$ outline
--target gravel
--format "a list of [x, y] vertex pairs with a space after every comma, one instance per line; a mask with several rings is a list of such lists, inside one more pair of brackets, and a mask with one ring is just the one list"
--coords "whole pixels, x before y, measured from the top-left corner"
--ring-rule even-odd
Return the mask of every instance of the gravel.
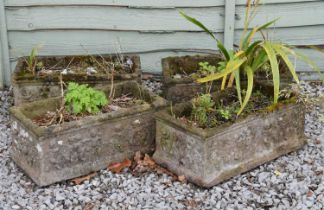
[[[106, 170], [100, 171], [94, 178], [79, 185], [74, 185], [69, 182], [64, 182], [43, 188], [37, 187], [12, 161], [9, 157], [9, 151], [11, 142], [10, 135], [10, 127], [8, 123], [8, 109], [12, 102], [10, 90], [0, 91], [0, 209], [28, 209], [32, 210], [41, 209], [82, 209], [86, 210], [95, 209], [234, 209], [314, 209], [324, 209], [324, 184], [323, 180], [324, 164], [324, 107], [318, 105], [307, 114], [305, 133], [308, 137], [308, 143], [303, 149], [280, 158], [221, 184], [209, 189], [202, 189], [190, 184], [185, 184], [178, 182], [172, 182], [170, 176], [147, 173], [137, 177], [132, 175], [127, 170], [120, 174], [113, 174]], [[304, 91], [310, 97], [324, 96], [324, 84], [315, 86], [308, 83], [303, 83]], [[150, 83], [153, 87], [160, 88]]]

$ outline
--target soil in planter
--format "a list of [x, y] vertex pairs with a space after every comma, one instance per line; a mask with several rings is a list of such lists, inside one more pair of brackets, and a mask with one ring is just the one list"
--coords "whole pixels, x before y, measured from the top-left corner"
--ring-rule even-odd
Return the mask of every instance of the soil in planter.
[[[255, 90], [252, 95], [248, 104], [238, 118], [237, 113], [240, 108], [240, 104], [237, 97], [236, 93], [234, 89], [230, 89], [222, 94], [216, 96], [212, 96], [213, 102], [214, 103], [210, 102], [210, 110], [205, 112], [201, 110], [207, 110], [199, 107], [194, 108], [193, 103], [200, 103], [193, 101], [189, 105], [184, 108], [182, 112], [176, 114], [172, 113], [173, 116], [185, 123], [191, 126], [202, 128], [213, 128], [221, 125], [226, 123], [231, 124], [238, 120], [246, 117], [250, 114], [263, 111], [267, 112], [271, 112], [285, 104], [296, 102], [296, 98], [292, 92], [288, 91], [286, 95], [281, 96], [277, 105], [273, 105], [273, 98], [263, 90]], [[244, 100], [244, 90], [242, 97]], [[209, 103], [209, 102], [201, 102], [204, 103]]]
[[[117, 73], [121, 74], [134, 73], [134, 64], [130, 57], [126, 56], [121, 57], [117, 56], [108, 57], [94, 56], [70, 56], [66, 57], [46, 57], [37, 59], [36, 69], [36, 78], [47, 77], [50, 75], [54, 77], [59, 75], [63, 71], [64, 77], [73, 79], [73, 77], [77, 75], [81, 76], [82, 75], [86, 76], [93, 75], [106, 75], [111, 72], [112, 68]], [[24, 62], [21, 68], [22, 70], [16, 73], [16, 78], [29, 79], [35, 78], [35, 76], [28, 69], [26, 63]]]
[[[86, 113], [77, 115], [69, 112], [65, 109], [61, 111], [57, 110], [56, 112], [54, 111], [49, 111], [46, 113], [40, 116], [34, 117], [33, 122], [39, 126], [45, 126], [45, 127], [59, 124], [63, 122], [69, 122], [79, 120], [88, 116], [95, 115], [95, 114]], [[107, 113], [121, 110], [122, 109], [130, 108], [134, 106], [139, 105], [147, 104], [147, 102], [143, 100], [138, 99], [130, 95], [123, 95], [120, 97], [116, 98], [112, 100], [112, 102], [105, 106], [100, 109], [102, 110], [98, 113]]]

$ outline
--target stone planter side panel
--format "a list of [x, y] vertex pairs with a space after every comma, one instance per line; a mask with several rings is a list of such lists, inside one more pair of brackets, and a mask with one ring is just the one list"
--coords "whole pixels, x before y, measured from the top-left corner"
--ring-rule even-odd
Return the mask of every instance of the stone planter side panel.
[[14, 101], [15, 105], [19, 105], [26, 102], [30, 102], [39, 100], [47, 98], [56, 97], [60, 96], [61, 92], [60, 87], [61, 86], [55, 83], [49, 83], [45, 82], [43, 83], [27, 83], [15, 84], [13, 85], [13, 89]]
[[175, 102], [176, 103], [180, 102], [189, 101], [200, 93], [204, 93], [206, 88], [205, 89], [205, 85], [203, 85], [192, 83], [188, 83], [190, 84], [177, 84], [167, 87], [164, 91], [165, 98], [169, 101]]
[[[164, 86], [163, 90], [164, 96], [167, 100], [177, 103], [180, 102], [184, 102], [190, 100], [194, 97], [201, 93], [205, 93], [206, 88], [206, 84], [196, 84], [193, 79], [189, 77], [190, 78], [173, 79], [172, 76], [173, 74], [186, 72], [189, 74], [199, 69], [199, 62], [208, 62], [212, 65], [217, 65], [221, 59], [220, 55], [196, 55], [194, 56], [170, 57], [162, 59], [163, 72], [163, 82]], [[218, 87], [218, 81], [213, 83], [216, 84], [213, 88], [213, 91], [220, 87], [220, 82]]]
[[206, 140], [206, 148], [207, 162], [205, 170], [205, 179], [207, 186], [211, 186], [251, 169], [266, 162], [274, 159], [284, 154], [288, 153], [301, 147], [305, 144], [304, 131], [304, 109], [302, 105], [294, 105], [273, 113], [260, 115], [247, 122], [238, 123], [222, 133]]
[[42, 157], [40, 151], [40, 145], [38, 139], [23, 125], [13, 117], [11, 117], [12, 124], [11, 125], [11, 137], [12, 135], [11, 157], [26, 173], [30, 175], [30, 177], [35, 177], [34, 181], [37, 183], [41, 182], [38, 178], [41, 171], [42, 163]]
[[189, 135], [183, 130], [176, 129], [164, 122], [157, 120], [156, 135], [156, 151], [153, 157], [157, 162], [163, 166], [165, 166], [180, 175], [185, 174], [187, 175], [186, 179], [193, 180], [200, 182], [199, 177], [203, 176], [205, 152], [204, 149], [203, 140], [196, 136]]
[[[87, 125], [74, 129], [68, 132], [60, 133], [54, 136], [44, 139], [42, 136], [38, 145], [28, 143], [25, 147], [36, 148], [30, 152], [35, 154], [24, 154], [19, 150], [13, 150], [13, 156], [17, 164], [25, 170], [34, 180], [38, 185], [43, 186], [51, 184], [61, 180], [65, 180], [84, 175], [105, 168], [111, 163], [121, 161], [128, 157], [130, 158], [137, 151], [141, 151], [147, 153], [153, 152], [155, 145], [154, 141], [155, 135], [155, 122], [152, 118], [153, 112], [151, 111], [126, 118], [120, 118], [110, 121], [99, 122], [94, 125]], [[40, 171], [36, 174], [32, 171], [35, 167], [31, 167], [25, 160], [31, 156], [36, 156], [41, 162]], [[18, 138], [17, 141], [23, 141], [23, 138]]]
[[[14, 84], [12, 85], [13, 89], [14, 100], [15, 106], [21, 105], [21, 104], [45, 99], [49, 98], [58, 97], [61, 95], [61, 89], [60, 84], [53, 82], [43, 82], [39, 81], [41, 82], [20, 83]], [[93, 87], [97, 89], [101, 89], [101, 88], [111, 84], [111, 81], [86, 82], [85, 81], [81, 82], [77, 82], [80, 84], [87, 84], [91, 87]], [[117, 81], [115, 81], [115, 85], [123, 82]], [[130, 80], [129, 82], [134, 82], [134, 80]]]

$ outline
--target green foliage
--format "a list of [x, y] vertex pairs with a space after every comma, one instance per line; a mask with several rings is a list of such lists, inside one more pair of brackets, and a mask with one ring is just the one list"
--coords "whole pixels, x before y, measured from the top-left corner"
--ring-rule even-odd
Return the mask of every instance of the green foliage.
[[[264, 68], [263, 67], [270, 64], [271, 71], [274, 88], [274, 105], [278, 102], [280, 88], [280, 75], [278, 58], [282, 59], [289, 69], [291, 74], [296, 82], [299, 83], [295, 68], [288, 58], [290, 54], [306, 62], [315, 69], [317, 68], [315, 63], [303, 55], [294, 51], [291, 47], [280, 43], [275, 43], [265, 38], [262, 40], [252, 41], [256, 33], [258, 32], [262, 34], [262, 30], [266, 29], [275, 23], [278, 19], [269, 22], [261, 26], [255, 26], [248, 34], [249, 25], [255, 16], [257, 9], [256, 9], [260, 2], [259, 0], [252, 2], [248, 0], [243, 34], [241, 38], [239, 49], [235, 51], [227, 50], [219, 40], [215, 37], [213, 33], [197, 20], [181, 12], [182, 16], [202, 29], [210, 35], [216, 42], [218, 48], [224, 57], [224, 61], [219, 64], [218, 68], [220, 71], [209, 75], [203, 78], [196, 79], [198, 83], [203, 83], [210, 82], [215, 80], [222, 79], [222, 84], [221, 88], [223, 91], [228, 81], [228, 87], [231, 87], [235, 79], [236, 88], [241, 107], [237, 114], [240, 115], [248, 103], [252, 94], [254, 82], [254, 74]], [[247, 81], [248, 85], [244, 100], [242, 100], [240, 73], [241, 71], [247, 75]]]
[[216, 73], [217, 69], [216, 66], [209, 65], [209, 63], [207, 62], [200, 62], [199, 65], [200, 67], [199, 72], [203, 75], [213, 74]]
[[221, 107], [219, 108], [217, 108], [217, 112], [221, 117], [222, 118], [226, 120], [229, 120], [232, 116], [231, 111], [228, 109]]
[[204, 94], [196, 98], [192, 101], [193, 109], [191, 113], [194, 121], [198, 122], [199, 126], [203, 127], [207, 124], [208, 120], [208, 113], [210, 113], [212, 111], [215, 104], [210, 94]]
[[38, 47], [34, 47], [31, 52], [29, 56], [25, 59], [25, 61], [27, 65], [27, 70], [34, 74], [35, 76], [36, 71], [37, 61]]
[[93, 88], [88, 87], [88, 85], [80, 85], [72, 82], [68, 84], [68, 87], [67, 92], [64, 98], [67, 109], [75, 114], [86, 113], [97, 113], [101, 110], [99, 108], [108, 104], [108, 100], [103, 92], [101, 91], [94, 90]]
[[[211, 65], [207, 62], [200, 62], [199, 65], [200, 68], [197, 71], [197, 72], [191, 75], [193, 79], [196, 79], [205, 77], [209, 75], [215, 74], [217, 72], [221, 71], [221, 69], [216, 67], [216, 66]], [[208, 83], [206, 83], [206, 94], [210, 93], [213, 83], [212, 81]]]

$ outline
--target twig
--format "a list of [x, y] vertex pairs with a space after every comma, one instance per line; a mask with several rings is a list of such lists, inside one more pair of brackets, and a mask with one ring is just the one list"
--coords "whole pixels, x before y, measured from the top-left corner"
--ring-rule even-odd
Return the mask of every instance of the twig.
[[72, 57], [71, 61], [69, 62], [65, 69], [68, 69], [71, 64], [73, 61], [75, 57]]
[[58, 111], [59, 117], [60, 115], [59, 124], [60, 124], [64, 122], [64, 118], [63, 113], [65, 108], [64, 104], [65, 105], [64, 99], [64, 95], [63, 80], [63, 76], [61, 72], [60, 75], [60, 80], [61, 96], [61, 100], [60, 109]]
[[111, 71], [111, 85], [109, 97], [110, 100], [113, 100], [115, 92], [114, 87], [114, 76], [115, 66], [113, 63], [113, 67]]
[[51, 70], [57, 66], [63, 61], [61, 60], [58, 62], [53, 66], [47, 69], [50, 70]]

